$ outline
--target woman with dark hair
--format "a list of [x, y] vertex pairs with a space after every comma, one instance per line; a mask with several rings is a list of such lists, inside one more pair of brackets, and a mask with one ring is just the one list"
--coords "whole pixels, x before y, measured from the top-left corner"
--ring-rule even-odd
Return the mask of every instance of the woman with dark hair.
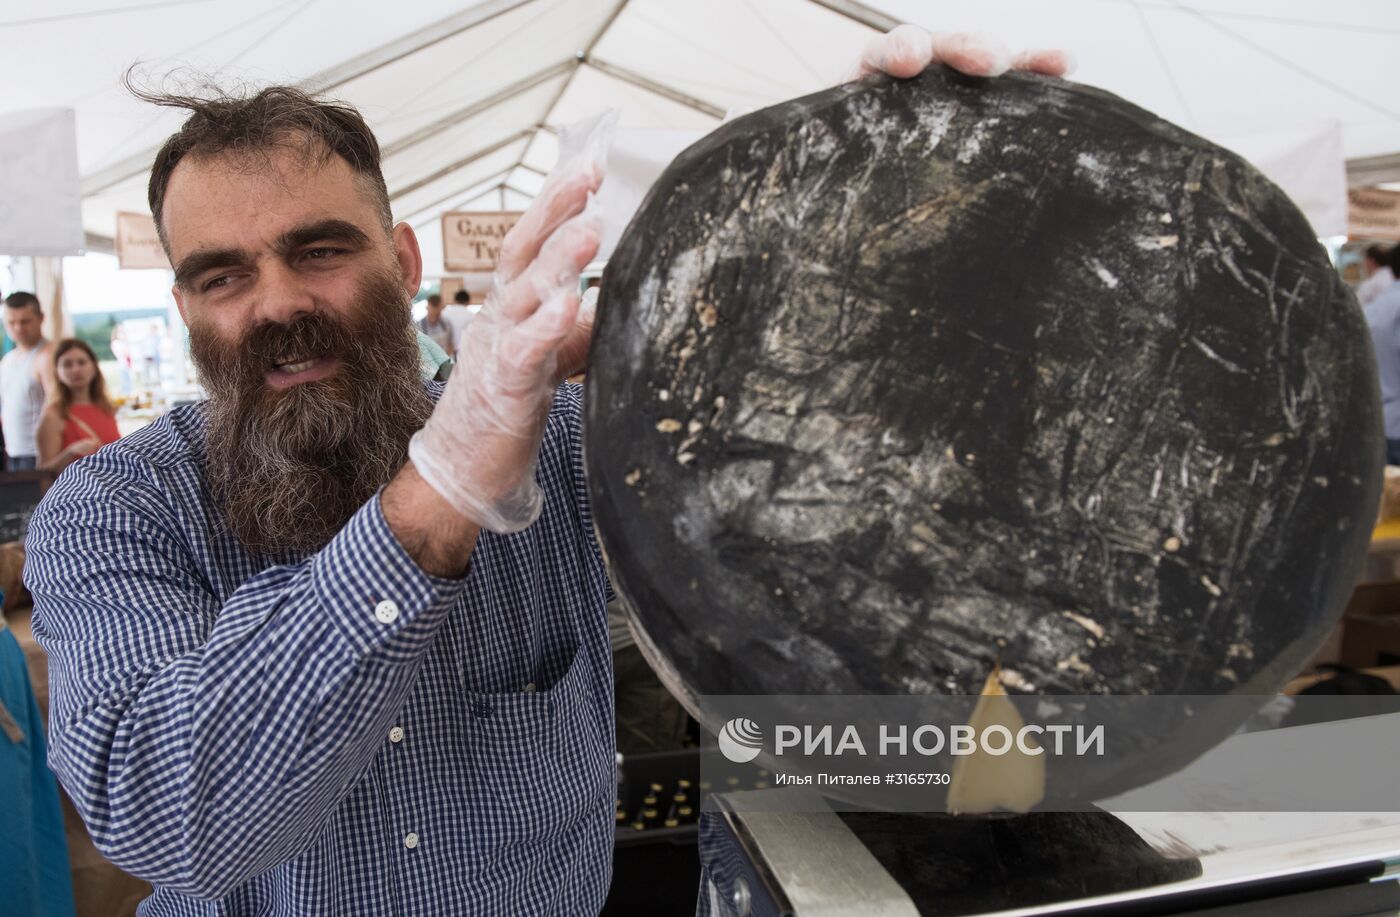
[[120, 436], [115, 419], [115, 410], [106, 393], [104, 380], [95, 355], [90, 346], [81, 340], [70, 338], [59, 342], [53, 350], [57, 383], [42, 413], [36, 437], [38, 449], [38, 469], [59, 472], [76, 460], [94, 452], [102, 445], [116, 441]]

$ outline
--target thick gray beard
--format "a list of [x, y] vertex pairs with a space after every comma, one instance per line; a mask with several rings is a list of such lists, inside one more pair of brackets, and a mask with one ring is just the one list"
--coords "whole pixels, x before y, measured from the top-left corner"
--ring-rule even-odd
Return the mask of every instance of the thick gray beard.
[[[425, 422], [432, 408], [419, 374], [418, 346], [411, 326], [400, 312], [396, 328], [374, 328], [374, 342], [343, 362], [334, 376], [324, 381], [300, 385], [270, 398], [266, 390], [213, 389], [206, 407], [207, 475], [213, 493], [233, 534], [250, 550], [261, 553], [312, 552], [324, 547], [357, 511], [400, 470], [406, 460], [408, 440]], [[378, 309], [393, 309], [381, 302]]]

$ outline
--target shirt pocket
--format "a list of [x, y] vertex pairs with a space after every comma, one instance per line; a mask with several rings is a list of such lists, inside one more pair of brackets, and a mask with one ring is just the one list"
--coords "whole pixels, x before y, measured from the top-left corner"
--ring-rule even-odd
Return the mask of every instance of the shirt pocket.
[[576, 649], [561, 679], [545, 690], [497, 693], [465, 691], [467, 757], [473, 769], [467, 780], [473, 821], [484, 829], [473, 833], [472, 841], [490, 847], [532, 843], [567, 834], [581, 819], [605, 816], [614, 794], [615, 773], [611, 754], [612, 742], [603, 736], [600, 702], [590, 687], [590, 655], [583, 647]]

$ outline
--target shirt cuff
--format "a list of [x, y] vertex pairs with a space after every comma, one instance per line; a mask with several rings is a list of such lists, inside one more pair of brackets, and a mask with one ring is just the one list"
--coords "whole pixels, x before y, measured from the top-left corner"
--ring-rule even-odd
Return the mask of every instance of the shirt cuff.
[[378, 493], [359, 510], [313, 561], [312, 582], [315, 593], [333, 622], [357, 654], [376, 653], [407, 658], [417, 655], [430, 644], [442, 619], [465, 588], [466, 578], [446, 579], [425, 573], [399, 543], [385, 519]]

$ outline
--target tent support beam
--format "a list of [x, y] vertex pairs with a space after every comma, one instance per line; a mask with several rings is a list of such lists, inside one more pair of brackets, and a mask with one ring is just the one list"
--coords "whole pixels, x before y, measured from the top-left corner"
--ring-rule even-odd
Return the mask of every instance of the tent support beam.
[[534, 126], [514, 133], [489, 146], [477, 151], [430, 174], [390, 193], [390, 204], [404, 196], [420, 189], [512, 144], [528, 137], [535, 131]]
[[116, 255], [115, 239], [85, 230], [84, 252]]
[[809, 0], [815, 4], [882, 33], [887, 32], [902, 22], [855, 0]]
[[298, 85], [307, 92], [324, 92], [342, 85], [434, 45], [452, 38], [487, 22], [531, 3], [536, 0], [485, 0], [446, 18], [312, 76]]
[[[593, 34], [585, 47], [575, 55], [574, 61], [575, 65], [581, 65], [589, 56], [631, 0], [617, 0], [607, 17]], [[545, 108], [540, 120], [542, 124], [547, 122], [573, 81], [573, 74], [564, 82]], [[528, 141], [518, 158], [514, 168], [521, 167], [530, 147]]]
[[577, 68], [579, 61], [571, 57], [543, 69], [455, 112], [384, 146], [381, 152], [381, 158], [386, 160], [397, 153], [435, 137], [449, 129], [537, 87]]
[[[297, 88], [312, 93], [328, 91], [395, 62], [416, 52], [453, 37], [537, 0], [485, 0], [440, 21], [314, 75], [295, 84]], [[153, 146], [84, 177], [81, 182], [81, 196], [89, 197], [148, 171], [159, 147]]]
[[725, 114], [725, 110], [713, 104], [682, 92], [643, 75], [597, 58], [590, 58], [584, 63], [600, 72], [619, 80], [633, 85], [686, 107], [703, 113], [721, 121]]
[[1354, 158], [1346, 161], [1347, 182], [1349, 187], [1364, 187], [1383, 183], [1400, 182], [1400, 152], [1382, 155]]
[[[458, 190], [397, 220], [396, 222], [407, 222], [416, 230], [430, 222], [438, 220], [443, 213], [451, 211], [462, 205], [489, 193], [508, 176], [510, 170], [505, 170], [466, 188]], [[435, 208], [454, 200], [457, 202], [440, 211]], [[427, 217], [421, 217], [421, 214], [432, 213]]]
[[386, 145], [379, 155], [383, 160], [433, 138], [450, 127], [454, 127], [514, 98], [577, 68], [578, 60], [570, 57], [509, 85], [451, 114]]

